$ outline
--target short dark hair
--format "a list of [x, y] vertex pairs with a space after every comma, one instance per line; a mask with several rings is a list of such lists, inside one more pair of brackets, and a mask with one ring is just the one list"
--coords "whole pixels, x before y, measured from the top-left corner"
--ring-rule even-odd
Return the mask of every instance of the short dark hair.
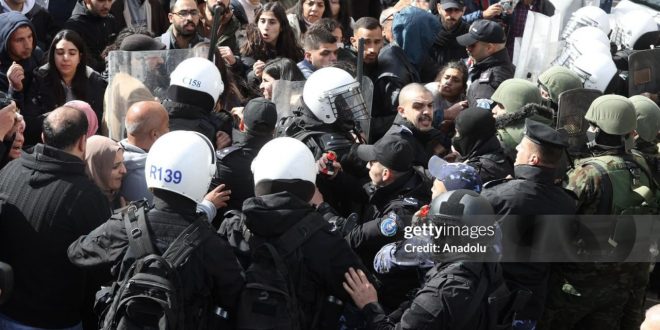
[[382, 28], [378, 20], [372, 17], [362, 17], [356, 21], [353, 27], [354, 31], [356, 31], [361, 28], [368, 30], [382, 29]]
[[44, 143], [52, 147], [64, 150], [74, 145], [79, 138], [87, 133], [88, 125], [87, 119], [83, 111], [67, 107], [59, 107], [51, 112], [45, 119], [43, 123], [43, 129]]
[[310, 26], [310, 30], [317, 26], [325, 28], [328, 31], [332, 33], [337, 28], [341, 29], [343, 34], [344, 29], [341, 24], [337, 21], [332, 18], [327, 17], [321, 19], [315, 23]]
[[550, 167], [556, 167], [555, 165], [560, 163], [561, 159], [564, 154], [564, 149], [559, 147], [555, 147], [546, 145], [536, 145], [538, 151], [543, 164]]
[[324, 27], [320, 25], [315, 26], [311, 26], [305, 35], [304, 42], [304, 47], [305, 51], [314, 50], [318, 50], [323, 43], [331, 43], [333, 44], [337, 42], [336, 37]]

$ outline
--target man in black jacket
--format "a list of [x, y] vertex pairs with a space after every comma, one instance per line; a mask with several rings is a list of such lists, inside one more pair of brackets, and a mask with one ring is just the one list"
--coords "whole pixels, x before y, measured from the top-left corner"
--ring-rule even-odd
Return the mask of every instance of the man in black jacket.
[[[196, 212], [196, 203], [200, 203], [206, 193], [216, 168], [215, 152], [210, 141], [198, 133], [186, 131], [174, 131], [161, 136], [150, 149], [145, 164], [147, 185], [154, 193], [154, 207], [146, 213], [146, 221], [152, 244], [151, 249], [157, 254], [162, 255], [179, 235], [194, 221], [203, 221], [198, 230], [212, 230], [204, 217]], [[177, 270], [181, 283], [180, 292], [183, 297], [185, 329], [211, 328], [207, 322], [213, 322], [215, 317], [212, 312], [216, 306], [227, 312], [227, 319], [231, 322], [236, 316], [236, 307], [244, 282], [242, 269], [226, 241], [210, 233], [191, 253], [188, 259]], [[68, 257], [74, 265], [85, 268], [106, 267], [114, 266], [113, 271], [114, 278], [123, 279], [126, 272], [136, 259], [142, 257], [129, 244], [128, 231], [121, 213], [116, 213], [110, 219], [93, 230], [89, 235], [83, 236], [71, 244], [68, 250]]]
[[234, 145], [217, 151], [216, 155], [218, 160], [217, 165], [218, 169], [216, 177], [211, 184], [212, 188], [220, 184], [224, 184], [231, 189], [231, 198], [226, 209], [241, 210], [245, 199], [254, 196], [254, 183], [250, 165], [263, 145], [273, 138], [277, 117], [277, 112], [275, 104], [263, 98], [257, 98], [249, 101], [243, 111], [243, 118], [239, 127], [242, 131], [241, 141], [235, 141]]
[[86, 142], [87, 121], [83, 112], [71, 108], [61, 107], [51, 112], [44, 121], [43, 144], [38, 144], [17, 160], [9, 163], [0, 173], [0, 190], [7, 194], [0, 221], [0, 260], [11, 264], [16, 274], [13, 294], [8, 302], [0, 308], [0, 328], [12, 328], [16, 325], [43, 328], [81, 328], [81, 310], [86, 309], [81, 298], [85, 287], [90, 285], [83, 271], [72, 265], [66, 257], [66, 249], [77, 237], [88, 233], [110, 215], [107, 200], [95, 184], [87, 177], [83, 160]]
[[47, 9], [41, 6], [35, 1], [13, 0], [2, 0], [0, 3], [0, 13], [15, 11], [25, 15], [31, 22], [35, 28], [36, 33], [35, 36], [38, 46], [42, 49], [47, 49], [50, 45], [52, 38], [58, 30], [53, 19]]
[[457, 38], [458, 43], [466, 47], [466, 49], [473, 62], [470, 68], [468, 77], [469, 85], [467, 93], [468, 106], [473, 107], [478, 107], [486, 109], [492, 109], [490, 98], [499, 85], [505, 80], [513, 77], [515, 68], [511, 62], [510, 58], [505, 46], [506, 39], [504, 31], [498, 23], [488, 20], [479, 20], [472, 24], [468, 33], [462, 35]]
[[98, 72], [103, 72], [105, 69], [105, 63], [101, 57], [102, 51], [114, 41], [119, 31], [119, 27], [114, 16], [109, 12], [112, 4], [112, 0], [79, 0], [73, 10], [72, 15], [65, 24], [65, 28], [73, 30], [79, 34], [85, 42], [88, 52], [88, 65]]
[[462, 18], [465, 8], [462, 0], [443, 0], [437, 2], [437, 9], [441, 24], [441, 28], [431, 49], [432, 56], [438, 69], [450, 62], [467, 58], [467, 53], [465, 47], [459, 44], [455, 38], [468, 32], [469, 26]]
[[19, 108], [23, 108], [22, 101], [31, 84], [34, 70], [39, 66], [43, 54], [37, 47], [36, 32], [31, 22], [23, 15], [17, 12], [0, 13], [0, 91], [5, 92], [15, 99], [20, 101], [16, 104]]
[[391, 127], [386, 133], [386, 135], [400, 135], [410, 143], [414, 151], [413, 156], [413, 165], [426, 168], [430, 157], [440, 153], [443, 135], [440, 131], [432, 127], [433, 117], [433, 94], [422, 85], [417, 83], [412, 83], [402, 88], [399, 97], [397, 110], [398, 112]]
[[[491, 203], [497, 215], [512, 215], [501, 220], [503, 237], [510, 239], [504, 241], [503, 252], [512, 254], [505, 256], [509, 260], [521, 260], [515, 254], [524, 249], [528, 249], [543, 238], [533, 234], [537, 233], [546, 234], [538, 227], [541, 223], [533, 218], [534, 215], [571, 215], [577, 212], [577, 201], [563, 188], [555, 184], [557, 168], [568, 145], [566, 136], [546, 125], [526, 118], [524, 136], [518, 147], [514, 170], [515, 178], [492, 181], [485, 185], [482, 195]], [[530, 326], [535, 325], [543, 313], [550, 270], [548, 263], [515, 262], [502, 264], [505, 279], [510, 288], [524, 287], [532, 291], [532, 297], [526, 306], [517, 315], [517, 320]], [[513, 329], [528, 329], [531, 327], [521, 327]]]
[[[296, 294], [302, 319], [301, 329], [327, 329], [318, 323], [315, 317], [319, 312], [328, 317], [320, 319], [320, 323], [337, 322], [340, 315], [331, 313], [327, 305], [329, 295], [346, 303], [350, 298], [342, 288], [343, 274], [351, 267], [365, 270], [362, 263], [343, 238], [337, 234], [313, 206], [322, 204], [322, 199], [315, 186], [317, 167], [314, 158], [308, 148], [301, 142], [293, 138], [284, 137], [273, 140], [264, 145], [252, 164], [255, 186], [255, 197], [247, 199], [243, 205], [246, 226], [252, 235], [249, 241], [250, 249], [254, 248], [265, 242], [269, 242], [279, 249], [278, 239], [291, 229], [298, 229], [301, 235], [310, 235], [300, 246], [298, 252], [285, 258], [290, 277], [296, 279]], [[309, 228], [321, 226], [318, 230], [310, 232], [296, 225], [302, 221], [307, 221]], [[295, 254], [302, 255], [299, 263], [295, 261]], [[326, 328], [337, 329], [336, 325]], [[260, 313], [255, 309], [253, 313]]]

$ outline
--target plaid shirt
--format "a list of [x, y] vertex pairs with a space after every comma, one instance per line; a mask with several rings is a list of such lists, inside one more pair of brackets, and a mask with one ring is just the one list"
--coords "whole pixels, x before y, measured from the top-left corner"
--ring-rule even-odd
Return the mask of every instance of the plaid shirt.
[[533, 0], [531, 5], [525, 5], [524, 0], [520, 0], [516, 6], [513, 11], [513, 16], [511, 21], [509, 27], [506, 46], [510, 56], [513, 57], [514, 41], [516, 37], [522, 37], [523, 34], [527, 16], [530, 10], [534, 12], [540, 12], [540, 8], [538, 5], [538, 0]]

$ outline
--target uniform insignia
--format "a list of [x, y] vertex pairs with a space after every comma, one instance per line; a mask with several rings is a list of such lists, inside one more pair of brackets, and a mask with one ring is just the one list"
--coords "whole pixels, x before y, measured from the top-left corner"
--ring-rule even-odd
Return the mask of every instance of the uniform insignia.
[[476, 99], [476, 107], [488, 110], [490, 111], [492, 107], [493, 103], [494, 102], [490, 99], [482, 98], [480, 99]]
[[224, 148], [221, 150], [216, 151], [216, 157], [218, 160], [222, 160], [223, 159], [230, 154], [235, 151], [241, 149], [241, 148], [242, 147], [234, 145], [236, 146], [232, 146]]
[[490, 81], [491, 71], [492, 70], [488, 70], [480, 74], [479, 79], [478, 77], [479, 82], [488, 82]]
[[415, 206], [413, 207], [417, 208], [419, 204], [419, 201], [415, 198], [411, 197], [407, 197], [403, 199], [403, 202], [408, 205]]
[[383, 219], [380, 224], [380, 230], [383, 235], [387, 237], [391, 237], [395, 235], [397, 233], [398, 227], [396, 220], [397, 218], [396, 214], [394, 212], [390, 212], [387, 216], [387, 218]]

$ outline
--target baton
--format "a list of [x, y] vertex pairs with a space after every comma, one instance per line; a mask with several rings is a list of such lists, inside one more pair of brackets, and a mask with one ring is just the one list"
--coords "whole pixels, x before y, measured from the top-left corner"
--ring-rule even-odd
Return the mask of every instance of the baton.
[[213, 62], [216, 45], [215, 45], [218, 39], [217, 31], [221, 19], [220, 14], [220, 10], [223, 8], [217, 4], [213, 6], [213, 17], [212, 32], [209, 50], [208, 53], [208, 60]]
[[364, 42], [365, 42], [364, 38], [360, 38], [358, 41], [358, 47], [357, 68], [357, 75], [356, 79], [360, 85], [361, 89], [362, 89], [363, 68], [364, 58], [363, 51], [364, 53]]

